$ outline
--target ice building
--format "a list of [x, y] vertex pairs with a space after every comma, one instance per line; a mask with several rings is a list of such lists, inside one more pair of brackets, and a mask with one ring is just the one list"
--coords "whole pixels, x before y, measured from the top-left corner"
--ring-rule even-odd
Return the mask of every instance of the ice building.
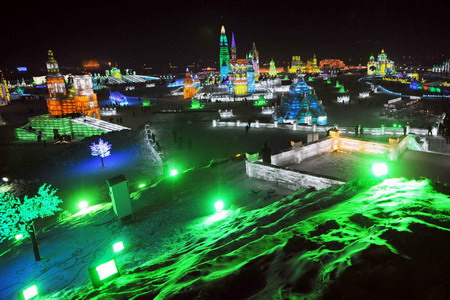
[[279, 123], [295, 123], [312, 125], [310, 124], [327, 125], [327, 115], [321, 102], [318, 98], [313, 89], [307, 85], [303, 78], [299, 78], [298, 81], [293, 83], [290, 88], [288, 95], [282, 98], [282, 101], [274, 116]]

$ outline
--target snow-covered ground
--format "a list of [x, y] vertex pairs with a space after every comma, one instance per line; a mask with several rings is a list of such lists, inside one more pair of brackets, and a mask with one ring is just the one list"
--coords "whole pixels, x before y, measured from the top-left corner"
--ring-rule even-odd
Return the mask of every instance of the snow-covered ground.
[[[319, 191], [300, 190], [291, 195], [270, 183], [246, 178], [241, 160], [226, 160], [167, 179], [158, 184], [133, 193], [134, 221], [122, 224], [116, 220], [110, 204], [100, 204], [87, 213], [69, 216], [57, 223], [42, 228], [38, 237], [43, 260], [35, 263], [28, 238], [11, 243], [1, 257], [2, 298], [13, 299], [18, 290], [32, 283], [37, 284], [42, 295], [49, 299], [164, 299], [170, 297], [177, 299], [237, 299], [248, 298], [263, 299], [307, 296], [315, 298], [328, 293], [332, 287], [344, 296], [349, 294], [370, 295], [360, 288], [356, 290], [353, 286], [360, 286], [364, 281], [338, 286], [333, 285], [341, 279], [353, 276], [370, 277], [376, 271], [376, 286], [398, 289], [392, 295], [411, 295], [424, 296], [433, 292], [442, 297], [449, 294], [445, 282], [449, 281], [448, 266], [450, 245], [440, 241], [440, 262], [434, 259], [436, 242], [420, 245], [422, 251], [418, 251], [414, 239], [423, 240], [432, 235], [448, 241], [450, 203], [447, 195], [434, 191], [441, 188], [426, 180], [417, 181], [402, 179], [375, 180], [359, 179], [346, 184]], [[96, 290], [91, 285], [87, 269], [115, 257], [122, 276]], [[427, 276], [418, 272], [424, 267], [441, 275], [438, 281], [428, 284], [421, 281]], [[416, 277], [398, 278], [393, 283], [386, 281], [382, 275], [386, 271], [391, 279], [395, 274], [406, 275], [408, 269], [419, 273]], [[220, 198], [227, 204], [223, 213], [214, 214], [213, 205]], [[122, 253], [112, 254], [111, 245], [118, 241], [124, 241], [125, 249]], [[389, 292], [381, 288], [374, 295], [382, 295]], [[359, 276], [357, 268], [362, 266], [365, 271]], [[383, 259], [387, 257], [390, 261], [388, 266]]]

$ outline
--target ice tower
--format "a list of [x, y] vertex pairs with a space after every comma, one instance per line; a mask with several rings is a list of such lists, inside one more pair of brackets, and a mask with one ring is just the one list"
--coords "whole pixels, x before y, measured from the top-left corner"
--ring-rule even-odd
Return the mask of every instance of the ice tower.
[[221, 27], [220, 44], [220, 54], [219, 58], [220, 72], [221, 79], [222, 81], [226, 79], [228, 75], [229, 71], [229, 64], [230, 56], [228, 47], [228, 43], [226, 35], [224, 26]]
[[255, 81], [258, 81], [259, 79], [260, 72], [259, 71], [259, 53], [256, 48], [254, 41], [253, 43], [252, 49], [250, 52], [250, 57], [252, 61], [255, 75]]
[[195, 92], [194, 83], [192, 77], [188, 68], [186, 70], [186, 75], [185, 75], [183, 92], [184, 96], [184, 99], [188, 99], [193, 97], [195, 96]]
[[253, 62], [251, 56], [248, 57], [247, 74], [247, 79], [248, 91], [249, 93], [253, 93], [256, 92], [255, 79], [255, 74]]

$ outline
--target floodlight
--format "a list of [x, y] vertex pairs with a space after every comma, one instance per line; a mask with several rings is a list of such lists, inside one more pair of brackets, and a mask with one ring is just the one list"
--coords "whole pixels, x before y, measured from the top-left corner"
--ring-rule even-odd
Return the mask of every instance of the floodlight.
[[15, 234], [15, 239], [18, 240], [22, 239], [23, 237], [23, 235], [21, 234], [17, 234], [16, 236]]
[[217, 213], [221, 212], [224, 208], [224, 202], [221, 200], [219, 200], [214, 203], [214, 207], [216, 211], [216, 213]]
[[100, 265], [95, 268], [98, 274], [99, 280], [102, 280], [107, 278], [117, 273], [118, 273], [118, 271], [114, 260], [112, 260], [110, 261]]
[[372, 165], [372, 173], [377, 177], [383, 176], [388, 174], [388, 168], [386, 164], [384, 163], [376, 163]]
[[19, 299], [21, 299], [26, 300], [36, 298], [34, 297], [38, 296], [38, 290], [36, 285], [33, 285], [31, 286], [19, 293]]
[[78, 203], [78, 207], [80, 210], [84, 210], [84, 209], [88, 208], [89, 205], [88, 201], [84, 200]]
[[179, 172], [177, 171], [179, 170], [173, 169], [170, 171], [170, 176], [174, 176], [178, 175]]
[[4, 177], [1, 179], [5, 182], [8, 182], [9, 180], [9, 178], [5, 177]]
[[113, 246], [113, 251], [116, 253], [122, 251], [124, 248], [123, 242], [121, 241], [118, 242], [114, 244], [113, 244], [112, 248]]
[[114, 259], [111, 260], [105, 263], [98, 265], [97, 267], [89, 268], [89, 272], [92, 283], [95, 288], [97, 288], [104, 284], [104, 283], [113, 279], [121, 275], [116, 265], [116, 263]]
[[139, 184], [139, 186], [137, 187], [142, 188], [146, 186], [147, 185], [143, 184]]

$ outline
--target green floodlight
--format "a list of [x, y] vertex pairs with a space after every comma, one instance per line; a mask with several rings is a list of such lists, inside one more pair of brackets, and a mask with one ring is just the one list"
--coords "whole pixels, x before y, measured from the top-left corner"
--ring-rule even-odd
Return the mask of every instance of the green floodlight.
[[113, 244], [112, 248], [113, 246], [113, 250], [116, 254], [117, 253], [123, 250], [124, 248], [123, 242], [121, 241], [118, 242], [114, 244]]
[[24, 290], [19, 293], [19, 299], [21, 299], [26, 300], [36, 298], [34, 297], [38, 296], [38, 290], [36, 285], [33, 285]]
[[114, 259], [111, 260], [105, 263], [101, 264], [96, 267], [92, 268], [89, 268], [89, 272], [92, 283], [95, 289], [96, 288], [97, 288], [104, 284], [104, 283], [109, 281], [121, 275], [117, 267], [116, 263]]
[[214, 203], [214, 207], [216, 211], [216, 213], [221, 213], [219, 212], [223, 211], [224, 207], [224, 202], [221, 200], [219, 200]]
[[23, 235], [21, 234], [17, 234], [16, 236], [15, 234], [15, 239], [18, 240], [22, 239], [23, 237]]
[[388, 174], [388, 168], [386, 164], [387, 163], [374, 163], [372, 166], [372, 173], [377, 177], [383, 176]]
[[88, 201], [84, 200], [82, 202], [81, 200], [78, 204], [78, 208], [81, 210], [83, 210], [89, 207], [89, 205]]
[[173, 168], [170, 172], [170, 176], [175, 176], [179, 174], [178, 170], [174, 169]]
[[397, 123], [396, 125], [394, 122], [393, 127], [397, 127]]
[[138, 187], [141, 188], [145, 187], [146, 185], [142, 183], [143, 184], [139, 184]]

